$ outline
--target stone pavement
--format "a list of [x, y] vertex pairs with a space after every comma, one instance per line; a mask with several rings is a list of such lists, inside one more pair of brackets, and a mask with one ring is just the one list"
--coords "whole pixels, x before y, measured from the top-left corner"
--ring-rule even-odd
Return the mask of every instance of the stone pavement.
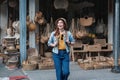
[[[84, 70], [79, 67], [77, 63], [71, 62], [70, 65], [70, 73], [69, 80], [120, 80], [120, 73], [113, 73], [112, 74], [111, 69], [104, 69], [90, 70]], [[53, 69], [49, 70], [40, 70], [28, 71], [24, 71], [24, 73], [28, 76], [30, 80], [56, 80], [55, 71], [56, 70]]]
[[[6, 66], [4, 64], [0, 63], [0, 80], [12, 80], [10, 79], [15, 80], [17, 79], [18, 80], [18, 78], [21, 80], [30, 80], [27, 78], [28, 79], [24, 79], [22, 78], [27, 76], [22, 72], [25, 72], [21, 69], [8, 70], [8, 68], [6, 68]], [[21, 78], [23, 79], [20, 79]]]
[[[70, 73], [69, 80], [120, 80], [120, 73], [113, 73], [112, 74], [111, 69], [105, 69], [89, 70], [84, 70], [79, 67], [77, 63], [71, 62], [70, 65]], [[7, 70], [3, 64], [0, 64], [0, 78], [3, 77], [18, 76], [29, 76], [27, 77], [31, 80], [56, 80], [55, 71], [55, 69], [45, 70], [38, 70], [28, 71], [24, 71], [21, 69], [11, 70]], [[27, 80], [29, 79], [24, 79]]]

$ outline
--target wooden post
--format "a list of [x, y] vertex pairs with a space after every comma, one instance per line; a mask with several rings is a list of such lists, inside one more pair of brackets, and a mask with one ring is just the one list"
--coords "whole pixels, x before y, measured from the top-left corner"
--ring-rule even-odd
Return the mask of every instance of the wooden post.
[[[30, 21], [34, 21], [35, 11], [35, 0], [29, 0], [29, 11]], [[30, 31], [29, 34], [29, 47], [34, 48], [35, 48], [35, 31]]]
[[19, 0], [20, 2], [20, 8], [19, 6], [20, 10], [20, 14], [19, 12], [20, 16], [19, 15], [20, 18], [20, 61], [22, 66], [22, 63], [25, 59], [26, 61], [26, 0]]
[[120, 68], [118, 64], [119, 53], [120, 49], [119, 51], [120, 45], [120, 30], [119, 32], [120, 28], [120, 22], [119, 24], [120, 18], [120, 16], [119, 18], [120, 14], [119, 11], [120, 7], [119, 3], [120, 5], [120, 1], [119, 0], [115, 0], [115, 4], [114, 17], [114, 23], [113, 21], [114, 25], [113, 23], [114, 27], [113, 31], [114, 29], [113, 39], [114, 45], [113, 43], [113, 47], [114, 61], [114, 66], [111, 71], [115, 73], [120, 73]]

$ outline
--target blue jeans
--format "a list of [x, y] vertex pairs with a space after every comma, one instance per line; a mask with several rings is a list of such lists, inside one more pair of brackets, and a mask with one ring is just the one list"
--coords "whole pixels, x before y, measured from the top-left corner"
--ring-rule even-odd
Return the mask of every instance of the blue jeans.
[[66, 52], [66, 50], [59, 50], [59, 53], [58, 54], [54, 53], [53, 54], [54, 65], [56, 70], [56, 74], [57, 80], [67, 80], [68, 77], [70, 72], [69, 71], [69, 60], [70, 62], [69, 57], [69, 53]]

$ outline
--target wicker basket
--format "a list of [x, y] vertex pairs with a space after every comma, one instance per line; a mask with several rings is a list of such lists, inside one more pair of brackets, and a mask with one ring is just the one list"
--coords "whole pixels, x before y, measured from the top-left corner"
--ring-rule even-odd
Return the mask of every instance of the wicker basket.
[[42, 43], [43, 43], [47, 42], [49, 38], [47, 37], [49, 36], [43, 36], [42, 34], [40, 41]]
[[23, 70], [35, 70], [37, 68], [37, 64], [35, 63], [28, 63], [28, 61], [24, 62], [23, 61], [22, 67], [23, 65]]
[[52, 57], [52, 52], [45, 52], [45, 57], [50, 58]]
[[40, 25], [44, 25], [46, 22], [43, 16], [42, 18], [38, 20], [38, 22]]
[[32, 23], [30, 23], [28, 27], [29, 29], [29, 31], [35, 31], [36, 27], [36, 24]]
[[92, 17], [83, 17], [85, 18], [80, 18], [80, 25], [83, 26], [88, 26], [92, 25], [92, 24], [94, 20], [94, 18]]
[[40, 59], [40, 57], [36, 56], [28, 56], [28, 61], [31, 63], [35, 62], [33, 63], [38, 63]]
[[54, 67], [54, 63], [52, 59], [53, 58], [41, 58], [42, 62], [41, 60], [38, 64], [38, 68], [40, 69], [44, 69], [42, 70], [47, 69], [53, 69]]
[[51, 65], [48, 65], [44, 63], [40, 63], [39, 62], [38, 67], [40, 70], [50, 69], [54, 69], [54, 64], [51, 63]]

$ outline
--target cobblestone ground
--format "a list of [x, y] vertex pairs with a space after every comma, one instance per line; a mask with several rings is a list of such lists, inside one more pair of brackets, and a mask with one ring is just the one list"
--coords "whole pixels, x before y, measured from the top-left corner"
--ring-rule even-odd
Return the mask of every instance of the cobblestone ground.
[[[112, 74], [111, 69], [104, 69], [90, 70], [84, 70], [80, 68], [77, 64], [78, 63], [75, 63], [71, 62], [70, 69], [70, 73], [71, 71], [69, 78], [69, 80], [120, 80], [120, 73], [113, 73]], [[55, 71], [56, 70], [53, 69], [49, 70], [39, 70], [31, 71], [27, 71], [23, 72], [31, 79], [29, 80], [56, 80]]]

